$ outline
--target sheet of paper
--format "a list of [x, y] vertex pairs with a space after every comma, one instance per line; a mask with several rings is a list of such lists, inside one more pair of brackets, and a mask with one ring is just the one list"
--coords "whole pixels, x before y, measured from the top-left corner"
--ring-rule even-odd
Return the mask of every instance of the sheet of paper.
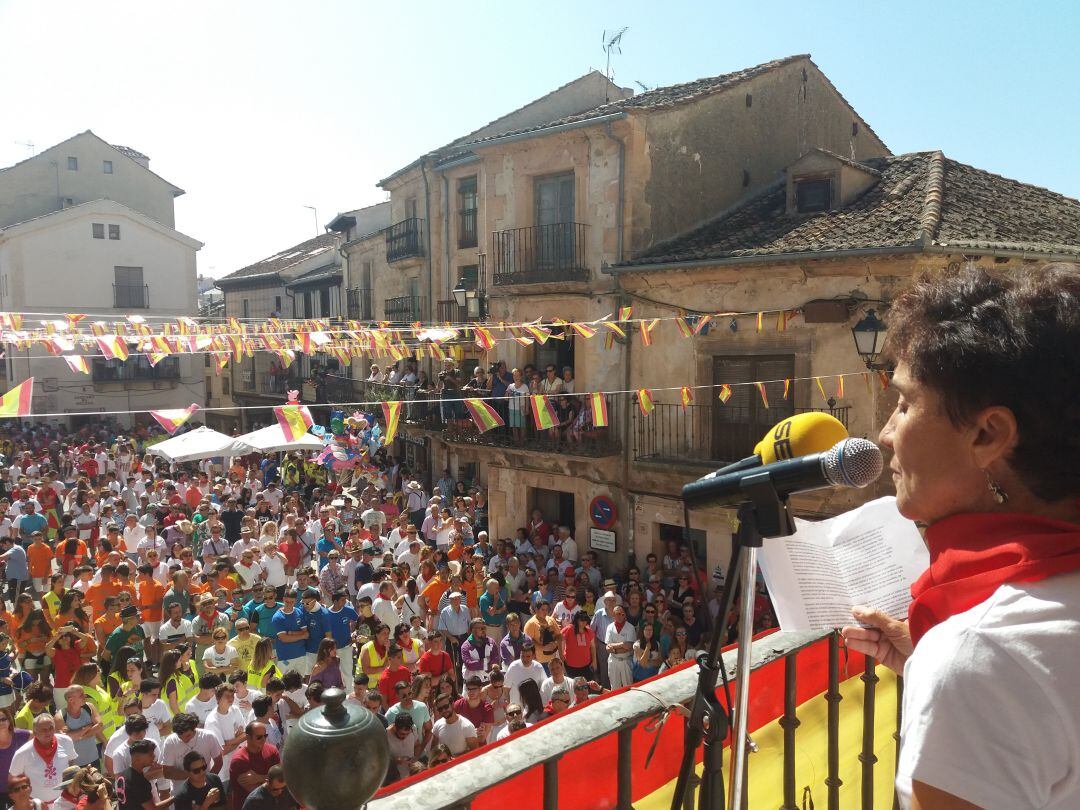
[[797, 532], [790, 537], [765, 539], [758, 560], [782, 630], [828, 629], [852, 623], [851, 606], [861, 604], [878, 608], [897, 618], [905, 618], [910, 600], [910, 585], [929, 566], [929, 557], [920, 533], [913, 522], [899, 514], [893, 497], [885, 497], [833, 518], [818, 522], [796, 519]]

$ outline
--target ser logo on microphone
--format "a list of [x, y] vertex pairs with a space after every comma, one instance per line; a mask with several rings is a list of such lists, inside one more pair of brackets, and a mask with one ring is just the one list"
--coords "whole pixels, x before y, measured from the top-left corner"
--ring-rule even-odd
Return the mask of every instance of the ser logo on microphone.
[[791, 441], [792, 422], [789, 418], [777, 424], [773, 432], [773, 452], [776, 460], [783, 460], [793, 458], [793, 453]]

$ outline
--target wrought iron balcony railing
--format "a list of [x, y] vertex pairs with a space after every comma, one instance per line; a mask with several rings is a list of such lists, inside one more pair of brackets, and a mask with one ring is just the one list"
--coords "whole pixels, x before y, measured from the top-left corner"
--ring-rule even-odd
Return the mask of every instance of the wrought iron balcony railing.
[[423, 319], [423, 314], [425, 299], [414, 296], [404, 296], [395, 298], [386, 299], [384, 303], [385, 319], [391, 322], [404, 324], [412, 323]]
[[347, 318], [351, 320], [369, 321], [374, 319], [372, 303], [372, 289], [354, 288], [347, 289]]
[[418, 218], [409, 218], [392, 225], [385, 230], [387, 261], [391, 262], [424, 255], [423, 226], [423, 220]]
[[149, 290], [148, 285], [128, 284], [119, 284], [113, 283], [114, 299], [114, 308], [121, 309], [136, 309], [149, 308]]
[[587, 280], [589, 273], [586, 261], [587, 226], [579, 223], [559, 223], [512, 229], [492, 233], [493, 283], [497, 285]]

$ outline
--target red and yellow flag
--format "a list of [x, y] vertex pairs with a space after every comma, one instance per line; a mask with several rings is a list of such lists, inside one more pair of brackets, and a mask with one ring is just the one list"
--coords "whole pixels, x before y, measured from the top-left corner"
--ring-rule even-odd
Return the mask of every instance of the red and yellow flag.
[[652, 342], [651, 333], [658, 323], [660, 319], [654, 319], [650, 321], [640, 321], [639, 325], [641, 336], [643, 346], [651, 346]]
[[722, 384], [718, 394], [718, 399], [725, 405], [730, 399], [732, 395], [732, 390], [728, 384]]
[[387, 445], [393, 442], [399, 427], [400, 419], [400, 412], [402, 403], [399, 401], [381, 402], [384, 419], [386, 424], [385, 432], [383, 438], [383, 443]]
[[637, 390], [637, 398], [640, 412], [645, 416], [651, 415], [655, 407], [651, 391], [645, 387]]
[[632, 306], [627, 306], [619, 308], [617, 321], [626, 321], [630, 319], [632, 314]]
[[0, 417], [19, 417], [31, 415], [31, 408], [34, 377], [30, 377], [0, 397]]
[[828, 397], [826, 394], [820, 377], [814, 377], [814, 380], [823, 399], [823, 400], [827, 401]]
[[193, 403], [185, 409], [173, 409], [156, 411], [152, 410], [148, 413], [171, 435], [174, 435], [179, 428], [200, 408], [196, 403]]
[[609, 321], [605, 321], [601, 324], [606, 328], [610, 330], [610, 333], [614, 333], [618, 335], [622, 338], [626, 338], [626, 334], [622, 327], [617, 323]]
[[694, 328], [694, 334], [696, 335], [701, 333], [703, 329], [707, 326], [713, 317], [711, 314], [703, 314], [698, 320]]
[[609, 426], [608, 410], [604, 393], [594, 392], [589, 395], [589, 400], [592, 411], [592, 419], [594, 427], [605, 427]]
[[787, 401], [790, 391], [791, 379], [784, 379], [783, 384], [783, 399]]
[[569, 326], [573, 331], [583, 338], [587, 339], [591, 338], [595, 335], [597, 330], [593, 327], [584, 323], [570, 323]]
[[302, 405], [286, 405], [274, 407], [274, 413], [287, 441], [291, 442], [302, 438], [313, 424], [313, 419], [307, 407]]
[[483, 433], [494, 428], [504, 426], [504, 421], [496, 411], [487, 403], [481, 399], [475, 398], [466, 398], [464, 403], [480, 433]]
[[837, 379], [836, 398], [840, 399], [844, 397], [844, 375], [839, 375]]
[[90, 371], [86, 358], [80, 355], [65, 355], [64, 358], [67, 364], [72, 371], [89, 375]]
[[474, 327], [475, 335], [475, 344], [481, 349], [486, 351], [492, 349], [495, 344], [495, 338], [490, 330], [481, 326]]
[[530, 397], [532, 413], [537, 430], [547, 430], [556, 427], [559, 421], [553, 405], [547, 395], [533, 395]]
[[97, 337], [96, 341], [106, 359], [113, 359], [124, 361], [128, 358], [129, 354], [126, 342], [121, 338], [117, 336], [106, 336]]
[[680, 393], [681, 403], [684, 409], [692, 403], [694, 398], [692, 390], [687, 386], [683, 386]]
[[883, 370], [879, 370], [877, 373], [880, 384], [883, 391], [888, 389], [890, 383], [889, 376], [887, 372]]
[[692, 337], [694, 333], [693, 329], [689, 324], [688, 319], [684, 316], [680, 316], [675, 319], [676, 325], [682, 337], [687, 338]]
[[764, 312], [758, 312], [756, 322], [756, 331], [760, 333], [763, 329], [763, 320]]
[[755, 382], [754, 384], [757, 389], [759, 393], [764, 407], [767, 409], [769, 408], [769, 403], [766, 390], [765, 383], [761, 382]]

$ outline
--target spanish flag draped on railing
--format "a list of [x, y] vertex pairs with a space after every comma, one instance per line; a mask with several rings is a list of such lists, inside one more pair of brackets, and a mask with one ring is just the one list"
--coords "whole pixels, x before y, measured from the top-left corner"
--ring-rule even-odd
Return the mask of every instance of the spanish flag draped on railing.
[[399, 427], [401, 406], [401, 401], [382, 402], [381, 405], [386, 425], [384, 436], [384, 444], [388, 445], [393, 442]]
[[483, 433], [494, 428], [504, 426], [504, 421], [492, 407], [481, 399], [473, 398], [466, 398], [464, 403], [480, 433]]
[[186, 408], [182, 409], [172, 409], [156, 411], [152, 410], [148, 413], [172, 436], [199, 408], [198, 404], [193, 403]]
[[287, 441], [296, 441], [304, 436], [313, 423], [313, 419], [307, 407], [297, 404], [288, 404], [283, 406], [278, 406], [274, 408], [275, 415]]
[[0, 417], [20, 417], [30, 415], [34, 378], [30, 377], [0, 397]]
[[556, 427], [559, 423], [554, 407], [547, 395], [532, 395], [530, 398], [533, 418], [537, 430], [547, 430]]

